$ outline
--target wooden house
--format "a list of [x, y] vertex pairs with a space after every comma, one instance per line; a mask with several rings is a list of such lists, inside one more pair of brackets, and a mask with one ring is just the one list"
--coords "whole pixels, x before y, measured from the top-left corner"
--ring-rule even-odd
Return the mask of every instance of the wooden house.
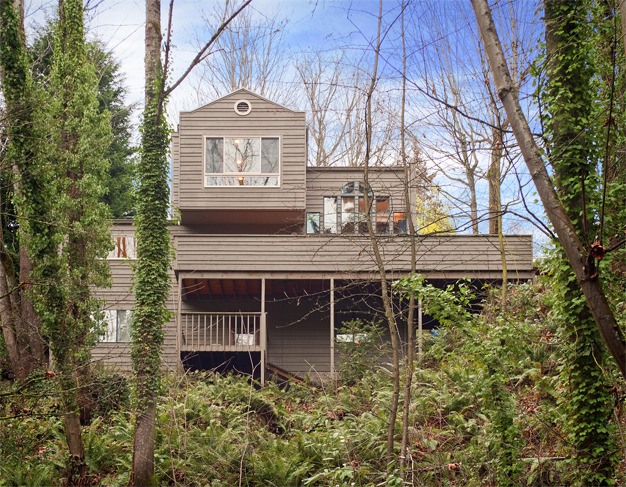
[[[443, 283], [462, 278], [496, 281], [502, 277], [503, 260], [498, 236], [440, 235], [410, 237], [407, 233], [407, 209], [414, 205], [419, 186], [409, 184], [410, 205], [405, 203], [405, 169], [400, 167], [370, 167], [367, 184], [361, 167], [307, 167], [307, 128], [305, 114], [282, 106], [242, 88], [194, 111], [180, 113], [180, 123], [172, 138], [172, 201], [179, 221], [170, 228], [175, 257], [172, 264], [169, 307], [173, 315], [165, 329], [164, 365], [172, 369], [193, 368], [240, 369], [264, 380], [268, 370], [321, 379], [332, 376], [336, 365], [334, 345], [342, 322], [356, 318], [371, 318], [380, 293], [380, 274], [373, 255], [371, 238], [367, 229], [365, 205], [371, 206], [370, 217], [389, 279], [407, 276], [411, 267], [410, 242], [417, 241], [417, 270], [432, 282]], [[93, 352], [94, 360], [129, 368], [129, 318], [133, 307], [132, 264], [135, 257], [134, 227], [131, 221], [117, 221], [111, 231], [116, 246], [110, 257], [113, 286], [99, 291], [106, 303], [107, 332]], [[511, 235], [505, 237], [505, 261], [510, 280], [530, 279], [533, 274], [531, 236]]]

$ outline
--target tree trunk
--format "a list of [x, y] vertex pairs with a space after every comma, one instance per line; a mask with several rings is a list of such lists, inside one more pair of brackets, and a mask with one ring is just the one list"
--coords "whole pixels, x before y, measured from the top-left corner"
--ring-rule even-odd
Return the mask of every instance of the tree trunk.
[[622, 41], [622, 47], [624, 50], [624, 56], [626, 56], [626, 0], [620, 0], [619, 7], [619, 12], [622, 22], [622, 31], [620, 37]]
[[389, 329], [392, 349], [392, 359], [393, 389], [389, 411], [389, 417], [387, 437], [387, 457], [391, 462], [394, 449], [395, 437], [395, 429], [398, 411], [400, 391], [400, 367], [399, 363], [400, 347], [397, 325], [393, 310], [388, 280], [375, 230], [372, 223], [371, 212], [372, 201], [369, 192], [369, 168], [371, 155], [372, 135], [372, 100], [375, 89], [378, 74], [377, 70], [381, 40], [382, 6], [382, 0], [380, 0], [374, 63], [371, 80], [366, 96], [365, 145], [364, 178], [365, 187], [364, 196], [366, 212], [365, 217], [370, 241], [381, 283], [381, 298], [383, 303], [385, 318]]
[[154, 470], [155, 433], [156, 404], [160, 385], [163, 329], [168, 313], [165, 304], [169, 290], [169, 234], [167, 228], [167, 208], [169, 199], [166, 151], [169, 142], [164, 114], [164, 78], [161, 59], [161, 33], [160, 0], [146, 0], [145, 49], [145, 103], [142, 127], [142, 149], [138, 172], [139, 184], [137, 218], [137, 256], [135, 295], [136, 303], [132, 326], [132, 357], [136, 380], [138, 410], [135, 425], [131, 485], [142, 486], [156, 485]]
[[[407, 3], [403, 0], [402, 7], [402, 55], [403, 62], [402, 93], [400, 143], [401, 141], [401, 158], [405, 169], [404, 174], [403, 188], [405, 203], [405, 210], [410, 242], [411, 264], [411, 274], [416, 274], [417, 258], [417, 247], [414, 212], [413, 210], [415, 203], [412, 199], [411, 194], [412, 172], [406, 156], [406, 128], [405, 124], [407, 59], [405, 37], [404, 11]], [[413, 325], [415, 316], [415, 295], [411, 293], [408, 304], [407, 319], [406, 368], [405, 375], [402, 420], [402, 434], [400, 450], [400, 469], [403, 480], [408, 483], [408, 476], [406, 471], [409, 440], [410, 418], [410, 410], [412, 391], [412, 385], [415, 363], [415, 330]]]
[[156, 430], [155, 424], [156, 420], [156, 396], [155, 399], [140, 412], [136, 423], [136, 427], [134, 435], [133, 454], [133, 480], [131, 484], [137, 486], [148, 486], [157, 485], [154, 473], [154, 457]]
[[[6, 184], [13, 183], [13, 195], [21, 195], [25, 178], [33, 179], [33, 175], [22, 168], [37, 159], [36, 153], [37, 141], [34, 114], [35, 99], [27, 61], [23, 23], [23, 5], [21, 0], [0, 0], [0, 41], [3, 45], [0, 63], [0, 72], [4, 90], [7, 118], [7, 135], [12, 148], [12, 159], [2, 178]], [[31, 262], [26, 253], [26, 233], [23, 229], [23, 210], [16, 204], [15, 212], [20, 223], [20, 248], [19, 252], [20, 266], [20, 284], [18, 284], [18, 273], [11, 256], [7, 250], [4, 232], [0, 229], [0, 241], [2, 248], [0, 259], [0, 321], [2, 330], [14, 373], [18, 380], [23, 380], [33, 371], [43, 366], [45, 359], [45, 346], [38, 329], [38, 319], [26, 291], [32, 268]], [[3, 218], [0, 225], [4, 227], [9, 222]], [[9, 201], [1, 201], [4, 209]], [[3, 199], [7, 200], [10, 195], [4, 194]]]
[[578, 236], [557, 195], [542, 158], [542, 154], [532, 135], [527, 121], [519, 105], [518, 90], [512, 80], [490, 11], [486, 0], [472, 0], [472, 3], [490, 67], [498, 93], [507, 114], [508, 119], [548, 217], [563, 248], [599, 330], [603, 340], [618, 366], [622, 376], [626, 378], [626, 344], [603, 290], [600, 281], [593, 275], [588, 263], [589, 253]]

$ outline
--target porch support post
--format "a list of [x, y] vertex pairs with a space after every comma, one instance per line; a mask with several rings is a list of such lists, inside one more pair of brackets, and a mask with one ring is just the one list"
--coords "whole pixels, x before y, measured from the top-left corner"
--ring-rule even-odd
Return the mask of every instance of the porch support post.
[[335, 361], [335, 308], [334, 292], [335, 288], [334, 285], [335, 283], [334, 278], [330, 278], [330, 376], [332, 380], [336, 380]]
[[260, 334], [261, 342], [261, 357], [260, 361], [261, 371], [261, 385], [265, 385], [265, 375], [266, 369], [265, 365], [266, 357], [266, 312], [265, 307], [266, 301], [265, 278], [261, 278], [261, 318], [260, 322], [261, 328]]

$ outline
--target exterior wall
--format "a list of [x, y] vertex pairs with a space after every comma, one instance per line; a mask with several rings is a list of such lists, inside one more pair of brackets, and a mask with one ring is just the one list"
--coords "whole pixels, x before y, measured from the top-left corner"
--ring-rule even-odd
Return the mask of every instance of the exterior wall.
[[[109, 259], [112, 284], [111, 288], [97, 289], [95, 295], [105, 302], [104, 309], [123, 309], [132, 310], [135, 304], [134, 295], [132, 290], [133, 278], [132, 267], [135, 261], [130, 258]], [[123, 342], [100, 342], [92, 350], [92, 358], [93, 362], [122, 370], [130, 370], [132, 366], [130, 355], [130, 344]], [[178, 367], [179, 359], [177, 349], [177, 330], [175, 318], [177, 290], [175, 286], [174, 272], [171, 272], [172, 289], [167, 302], [167, 307], [172, 313], [172, 318], [165, 326], [163, 354], [163, 361], [164, 367], [174, 369]], [[115, 225], [111, 232], [114, 239], [121, 236], [133, 237], [135, 228], [128, 222], [122, 222]]]
[[[342, 188], [346, 183], [353, 181], [363, 182], [363, 167], [333, 167], [331, 168], [307, 168], [306, 191], [306, 207], [307, 211], [323, 212], [323, 196], [338, 196]], [[393, 211], [405, 211], [404, 194], [404, 168], [369, 168], [369, 184], [375, 196], [391, 196]]]
[[[238, 273], [240, 277], [279, 274], [312, 274], [338, 277], [377, 272], [368, 237], [353, 235], [243, 235], [219, 235], [185, 234], [182, 229], [174, 238], [177, 255], [175, 265], [175, 271], [196, 271], [201, 278], [203, 267], [209, 273]], [[418, 253], [417, 270], [429, 278], [451, 278], [468, 277], [494, 279], [501, 277], [502, 265], [497, 236], [439, 235], [419, 237], [418, 242]], [[509, 279], [530, 279], [534, 274], [532, 259], [532, 242], [530, 236], [506, 236], [505, 241]], [[397, 236], [380, 237], [380, 243], [388, 272], [404, 275], [410, 270], [409, 236]]]
[[[210, 104], [191, 112], [181, 112], [178, 132], [173, 139], [173, 164], [180, 169], [173, 173], [176, 201], [184, 217], [185, 210], [288, 210], [305, 209], [306, 131], [305, 112], [294, 112], [245, 90], [239, 90]], [[279, 136], [281, 141], [281, 187], [204, 187], [204, 140], [205, 136], [259, 136]], [[248, 100], [252, 107], [251, 112], [243, 117], [234, 111], [235, 101], [243, 99]]]
[[[323, 202], [325, 196], [339, 196], [344, 185], [350, 182], [364, 182], [363, 168], [306, 168], [306, 114], [292, 111], [245, 90], [238, 91], [194, 111], [181, 113], [178, 131], [172, 136], [172, 199], [175, 209], [180, 211], [183, 225], [170, 228], [176, 256], [171, 274], [172, 289], [167, 305], [175, 317], [177, 312], [260, 312], [261, 295], [234, 298], [194, 299], [178, 295], [178, 278], [275, 279], [379, 279], [369, 237], [356, 234], [305, 234], [305, 211], [324, 213]], [[275, 295], [266, 301], [267, 323], [267, 361], [301, 376], [310, 375], [314, 381], [330, 372], [330, 309], [311, 298], [281, 299]], [[281, 160], [280, 187], [204, 187], [205, 141], [207, 137], [279, 137]], [[460, 278], [501, 279], [502, 262], [498, 236], [436, 235], [417, 237], [417, 271], [431, 279], [455, 279]], [[132, 291], [132, 256], [120, 256], [119, 250], [110, 257], [113, 287], [96, 291], [110, 309], [131, 309], [135, 306]], [[391, 212], [405, 212], [404, 168], [372, 167], [369, 171], [369, 184], [375, 196], [391, 196]], [[531, 236], [506, 236], [506, 261], [509, 279], [528, 279], [534, 275]], [[388, 277], [396, 278], [406, 275], [410, 268], [410, 237], [405, 235], [380, 235], [379, 240]], [[131, 367], [128, 343], [102, 343], [93, 350], [93, 360], [124, 369]], [[177, 368], [180, 362], [176, 317], [166, 325], [163, 362], [166, 367]], [[135, 231], [131, 221], [118, 221], [112, 231], [113, 237], [132, 237]], [[234, 109], [235, 101], [246, 99], [253, 108], [247, 116], [238, 115]], [[409, 206], [415, 207], [416, 184], [410, 183]], [[336, 309], [347, 306], [343, 316], [348, 316], [352, 304], [349, 298]], [[336, 327], [343, 321], [336, 315]]]
[[330, 371], [330, 333], [328, 308], [321, 310], [316, 307], [315, 300], [303, 298], [297, 302], [289, 302], [279, 301], [266, 303], [267, 317], [267, 362], [280, 367], [301, 377], [310, 376], [312, 380], [318, 381], [322, 378], [327, 377]]

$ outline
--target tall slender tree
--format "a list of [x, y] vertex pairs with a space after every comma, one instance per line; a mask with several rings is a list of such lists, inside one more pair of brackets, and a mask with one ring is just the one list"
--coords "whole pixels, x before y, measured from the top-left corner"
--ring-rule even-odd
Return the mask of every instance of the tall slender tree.
[[[604, 292], [598, 268], [606, 249], [602, 243], [602, 224], [597, 238], [591, 231], [594, 213], [591, 208], [598, 196], [596, 143], [593, 139], [595, 120], [591, 113], [598, 94], [592, 87], [594, 65], [583, 47], [590, 36], [588, 3], [556, 0], [546, 0], [546, 42], [548, 83], [547, 98], [550, 118], [547, 122], [549, 158], [555, 173], [554, 184], [548, 174], [542, 154], [532, 135], [520, 108], [517, 88], [512, 81], [487, 1], [472, 0], [485, 49], [498, 92], [547, 214], [557, 235], [566, 264], [557, 264], [561, 293], [559, 301], [570, 343], [566, 354], [568, 382], [573, 392], [569, 398], [570, 438], [577, 451], [580, 477], [574, 480], [590, 484], [602, 484], [611, 481], [613, 466], [610, 440], [606, 423], [610, 414], [606, 383], [602, 373], [603, 351], [600, 341], [601, 336], [622, 374], [626, 377], [626, 344], [610, 304]], [[613, 123], [609, 106], [608, 128]], [[600, 220], [604, 210], [599, 209]]]
[[137, 400], [138, 408], [134, 435], [132, 485], [141, 486], [156, 485], [154, 474], [155, 426], [156, 408], [158, 395], [163, 337], [163, 327], [169, 316], [165, 304], [169, 291], [169, 280], [170, 246], [167, 225], [167, 214], [169, 198], [167, 151], [169, 139], [168, 129], [164, 116], [164, 73], [161, 58], [161, 41], [160, 0], [146, 0], [145, 51], [145, 77], [144, 110], [141, 132], [140, 162], [138, 166], [137, 213], [137, 265], [135, 269], [135, 291], [136, 303], [134, 308], [132, 330], [132, 357], [136, 380]]
[[53, 127], [51, 140], [53, 144], [46, 182], [52, 194], [46, 218], [51, 226], [49, 237], [39, 245], [40, 234], [31, 230], [31, 239], [37, 250], [34, 255], [38, 311], [50, 339], [51, 350], [59, 377], [65, 434], [69, 449], [68, 483], [81, 483], [87, 474], [81, 434], [77, 395], [84, 385], [83, 380], [88, 374], [90, 348], [93, 344], [95, 323], [92, 317], [98, 308], [98, 303], [92, 295], [93, 287], [107, 285], [107, 271], [106, 256], [111, 245], [108, 229], [110, 222], [109, 213], [101, 198], [104, 193], [108, 165], [104, 157], [111, 139], [109, 112], [100, 112], [98, 108], [97, 81], [93, 64], [88, 59], [85, 37], [83, 4], [81, 0], [60, 0], [50, 84], [51, 98], [50, 110]]
[[43, 93], [34, 84], [30, 73], [26, 51], [21, 1], [1, 0], [0, 5], [0, 71], [6, 108], [6, 122], [7, 148], [6, 155], [0, 166], [2, 185], [0, 189], [0, 256], [0, 326], [15, 377], [22, 381], [34, 370], [43, 367], [45, 360], [45, 345], [38, 328], [39, 322], [34, 309], [29, 291], [31, 282], [32, 260], [27, 250], [28, 226], [39, 211], [40, 204], [46, 204], [43, 195], [37, 190], [39, 183], [36, 169], [46, 152]]
[[140, 486], [156, 485], [154, 466], [156, 408], [160, 387], [163, 328], [170, 314], [166, 306], [170, 285], [169, 269], [170, 265], [170, 243], [167, 225], [169, 198], [167, 149], [169, 142], [169, 133], [165, 117], [166, 98], [208, 54], [210, 48], [230, 23], [252, 0], [246, 0], [225, 19], [205, 45], [200, 49], [180, 78], [166, 87], [169, 58], [172, 12], [170, 3], [165, 59], [161, 60], [161, 45], [163, 38], [161, 30], [161, 0], [145, 0], [146, 19], [145, 32], [145, 77], [144, 110], [141, 131], [140, 159], [137, 170], [138, 179], [136, 224], [137, 246], [137, 264], [135, 268], [135, 306], [133, 315], [131, 352], [135, 376], [138, 408], [135, 425], [131, 485]]

